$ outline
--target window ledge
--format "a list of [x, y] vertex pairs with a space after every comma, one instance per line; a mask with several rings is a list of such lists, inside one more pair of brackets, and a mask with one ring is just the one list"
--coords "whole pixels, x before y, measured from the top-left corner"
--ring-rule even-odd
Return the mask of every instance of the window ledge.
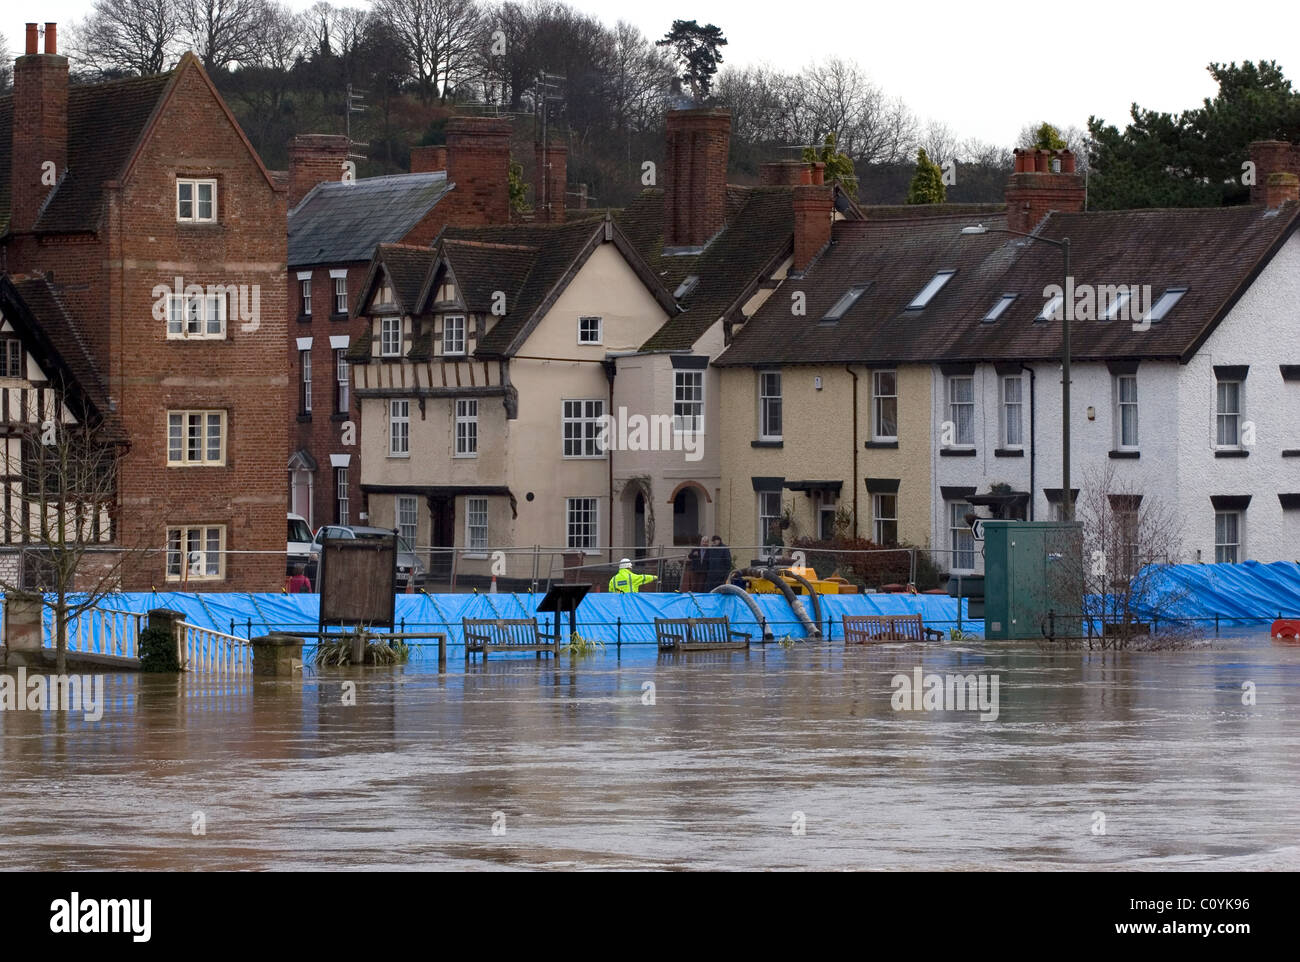
[[345, 312], [340, 314], [336, 312], [329, 315], [329, 319], [332, 321], [345, 321], [350, 318], [350, 314]]
[[975, 457], [977, 454], [977, 449], [973, 448], [941, 448], [938, 454], [942, 457]]
[[490, 555], [486, 553], [478, 552], [463, 552], [461, 555], [462, 560], [485, 560], [489, 559]]
[[1140, 459], [1140, 451], [1134, 450], [1111, 450], [1108, 455], [1110, 459]]
[[1300, 449], [1286, 449], [1281, 452], [1281, 456], [1285, 458], [1300, 457]]
[[345, 411], [335, 411], [330, 416], [330, 420], [334, 422], [346, 422], [350, 417], [350, 413]]
[[751, 442], [751, 448], [783, 448], [783, 440], [755, 440]]
[[298, 323], [305, 323], [310, 324], [314, 319], [313, 315], [309, 314], [304, 314], [300, 313], [297, 317]]
[[865, 449], [899, 449], [899, 442], [896, 440], [873, 440], [865, 442]]
[[1025, 453], [1022, 448], [998, 448], [994, 450], [994, 456], [1001, 458], [1023, 458]]
[[1217, 458], [1244, 458], [1249, 456], [1249, 451], [1242, 449], [1228, 449], [1224, 450], [1215, 450], [1214, 455]]
[[297, 416], [297, 423], [308, 423], [312, 421], [312, 415], [309, 413], [302, 413], [300, 412]]

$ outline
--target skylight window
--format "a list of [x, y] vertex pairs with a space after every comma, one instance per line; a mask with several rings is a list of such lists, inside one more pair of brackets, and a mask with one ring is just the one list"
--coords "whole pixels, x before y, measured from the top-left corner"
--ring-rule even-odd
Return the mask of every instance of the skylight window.
[[837, 322], [856, 302], [869, 285], [853, 286], [840, 298], [822, 318], [821, 322]]
[[956, 272], [953, 270], [939, 271], [915, 297], [908, 306], [907, 310], [918, 310], [923, 309], [944, 286]]
[[1035, 322], [1039, 322], [1057, 318], [1060, 314], [1063, 301], [1063, 295], [1058, 294], [1049, 300], [1044, 306], [1042, 310], [1035, 318]]
[[983, 322], [989, 323], [997, 321], [1018, 295], [1013, 293], [1002, 294], [983, 318]]
[[1154, 322], [1161, 321], [1178, 302], [1187, 291], [1187, 288], [1168, 288], [1155, 303], [1148, 314], [1147, 320]]
[[686, 297], [694, 290], [700, 279], [699, 275], [688, 275], [675, 290], [673, 295], [674, 299], [680, 299]]
[[1125, 290], [1117, 293], [1113, 299], [1102, 314], [1100, 319], [1109, 321], [1115, 319], [1131, 298], [1131, 291]]

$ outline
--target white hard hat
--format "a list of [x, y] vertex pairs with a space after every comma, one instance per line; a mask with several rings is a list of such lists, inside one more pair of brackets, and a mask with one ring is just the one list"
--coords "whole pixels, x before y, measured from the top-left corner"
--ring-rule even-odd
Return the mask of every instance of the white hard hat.
[[629, 558], [624, 558], [620, 560], [619, 565], [620, 569], [630, 569], [632, 566], [632, 562]]

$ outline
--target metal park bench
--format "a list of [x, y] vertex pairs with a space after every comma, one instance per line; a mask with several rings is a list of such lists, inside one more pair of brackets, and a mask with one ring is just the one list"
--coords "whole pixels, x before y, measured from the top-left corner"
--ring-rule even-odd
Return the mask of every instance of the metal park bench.
[[470, 662], [472, 653], [480, 653], [485, 661], [490, 651], [535, 651], [539, 660], [542, 652], [548, 651], [557, 659], [560, 653], [558, 636], [540, 631], [536, 618], [522, 619], [462, 619], [466, 650], [466, 663]]
[[893, 641], [909, 641], [942, 640], [943, 634], [940, 630], [924, 627], [921, 614], [884, 616], [878, 615], [844, 615], [842, 621], [843, 631], [846, 644], [860, 644]]
[[736, 650], [747, 649], [751, 638], [750, 634], [731, 629], [728, 617], [712, 618], [655, 618], [655, 625], [659, 650], [695, 651], [714, 650]]

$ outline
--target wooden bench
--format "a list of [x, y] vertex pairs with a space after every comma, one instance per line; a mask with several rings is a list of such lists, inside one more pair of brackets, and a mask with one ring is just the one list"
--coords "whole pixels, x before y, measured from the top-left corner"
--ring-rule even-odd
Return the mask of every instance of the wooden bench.
[[846, 644], [860, 644], [893, 641], [910, 641], [941, 640], [944, 634], [937, 629], [925, 628], [920, 614], [886, 616], [874, 615], [843, 615], [842, 626]]
[[694, 651], [713, 650], [736, 650], [747, 649], [751, 638], [750, 634], [731, 629], [728, 617], [711, 618], [655, 618], [656, 634], [660, 650]]
[[557, 659], [560, 653], [559, 637], [540, 631], [536, 617], [524, 619], [462, 619], [466, 650], [466, 663], [470, 662], [471, 654], [481, 653], [485, 661], [489, 651], [535, 651], [539, 660], [542, 652], [548, 651]]

